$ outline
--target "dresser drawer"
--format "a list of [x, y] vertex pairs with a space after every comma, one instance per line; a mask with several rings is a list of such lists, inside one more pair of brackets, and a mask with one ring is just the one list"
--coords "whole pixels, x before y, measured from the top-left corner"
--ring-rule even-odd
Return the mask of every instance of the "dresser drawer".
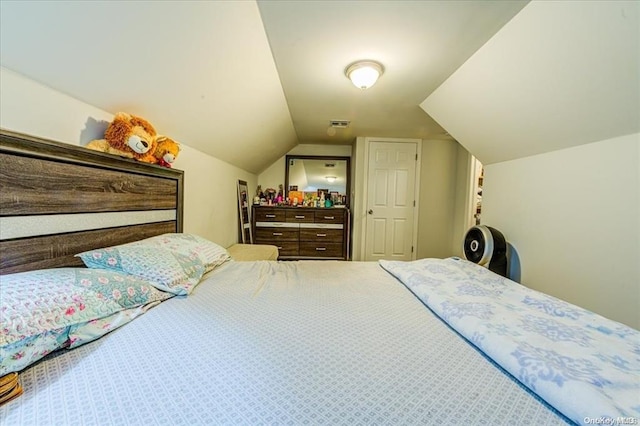
[[342, 243], [344, 231], [341, 229], [309, 228], [300, 228], [300, 241], [306, 241], [329, 242]]
[[311, 223], [314, 222], [314, 211], [306, 211], [301, 208], [298, 210], [295, 209], [286, 211], [286, 221], [294, 223], [303, 223], [307, 222]]
[[316, 211], [314, 221], [316, 223], [325, 223], [342, 224], [345, 222], [344, 217], [345, 210], [332, 209], [328, 209], [325, 211]]
[[262, 244], [275, 245], [278, 249], [279, 258], [285, 256], [298, 256], [299, 250], [298, 251], [299, 245], [297, 241], [277, 241], [277, 242], [272, 239], [266, 239], [256, 238], [255, 243], [258, 244]]
[[280, 209], [272, 208], [274, 209], [268, 208], [254, 208], [255, 218], [256, 222], [286, 222], [286, 215], [284, 210]]
[[265, 240], [272, 241], [274, 245], [278, 241], [298, 241], [298, 237], [299, 233], [298, 228], [290, 228], [264, 227], [256, 227], [256, 239], [264, 241]]
[[292, 256], [296, 257], [299, 256], [299, 245], [297, 241], [280, 241], [272, 244], [278, 246], [279, 257], [288, 256]]
[[342, 243], [334, 243], [312, 242], [306, 242], [300, 246], [299, 255], [303, 257], [332, 257], [339, 258], [343, 257], [343, 247]]

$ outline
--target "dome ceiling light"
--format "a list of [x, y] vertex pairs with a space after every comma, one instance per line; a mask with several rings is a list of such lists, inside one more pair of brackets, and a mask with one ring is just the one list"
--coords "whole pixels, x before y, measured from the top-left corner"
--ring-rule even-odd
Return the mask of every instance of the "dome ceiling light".
[[372, 87], [383, 73], [384, 69], [380, 63], [373, 61], [358, 61], [348, 66], [345, 71], [345, 75], [350, 79], [355, 86], [361, 89], [366, 89]]

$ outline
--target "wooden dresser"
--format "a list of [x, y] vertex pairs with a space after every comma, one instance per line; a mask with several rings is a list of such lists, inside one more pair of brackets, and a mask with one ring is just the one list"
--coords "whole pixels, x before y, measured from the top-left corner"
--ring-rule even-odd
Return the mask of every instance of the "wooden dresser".
[[326, 259], [349, 260], [349, 210], [345, 208], [278, 207], [272, 206], [253, 206], [252, 222], [253, 224], [254, 240], [256, 244], [268, 244], [277, 246], [279, 250], [279, 259]]

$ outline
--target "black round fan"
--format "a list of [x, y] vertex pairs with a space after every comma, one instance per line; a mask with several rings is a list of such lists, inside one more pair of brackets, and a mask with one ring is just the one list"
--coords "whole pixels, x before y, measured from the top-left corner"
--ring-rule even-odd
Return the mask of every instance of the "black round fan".
[[463, 252], [466, 259], [472, 262], [486, 267], [496, 273], [506, 277], [507, 273], [506, 240], [501, 232], [494, 228], [483, 225], [478, 225], [470, 228], [467, 232], [464, 239]]

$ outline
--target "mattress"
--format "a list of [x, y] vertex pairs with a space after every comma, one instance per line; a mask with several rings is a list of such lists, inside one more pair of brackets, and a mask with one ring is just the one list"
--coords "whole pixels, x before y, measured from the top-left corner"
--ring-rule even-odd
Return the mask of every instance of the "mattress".
[[0, 421], [3, 425], [208, 424], [404, 424], [505, 424], [557, 425], [569, 422], [483, 355], [424, 306], [403, 284], [372, 262], [305, 261], [290, 262], [257, 261], [253, 262], [230, 262], [208, 274], [189, 297], [175, 297], [154, 308], [141, 317], [98, 340], [73, 350], [58, 352], [21, 373], [24, 396], [0, 408]]

